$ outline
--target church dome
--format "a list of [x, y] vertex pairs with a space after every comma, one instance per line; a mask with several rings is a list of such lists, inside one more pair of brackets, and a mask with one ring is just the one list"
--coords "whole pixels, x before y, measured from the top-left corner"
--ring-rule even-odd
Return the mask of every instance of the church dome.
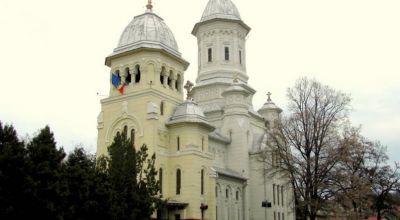
[[199, 123], [204, 125], [210, 128], [214, 128], [207, 120], [203, 112], [199, 106], [192, 100], [186, 100], [186, 101], [179, 105], [175, 110], [173, 114], [166, 123], [168, 125], [183, 123]]
[[280, 108], [273, 102], [272, 101], [270, 97], [271, 95], [271, 93], [268, 93], [268, 99], [266, 103], [257, 111], [260, 113], [270, 111], [274, 111], [278, 113], [278, 114], [282, 112], [282, 109]]
[[168, 26], [164, 22], [162, 18], [155, 14], [149, 9], [147, 12], [141, 15], [135, 16], [134, 18], [128, 25], [123, 32], [120, 38], [118, 45], [116, 49], [114, 49], [114, 54], [117, 54], [135, 49], [142, 48], [149, 48], [162, 49], [174, 55], [179, 57], [181, 56], [178, 50], [177, 43], [172, 32]]
[[231, 0], [210, 0], [207, 5], [203, 13], [201, 20], [201, 22], [217, 18], [227, 19], [236, 20], [241, 20], [241, 18], [239, 12], [237, 8]]

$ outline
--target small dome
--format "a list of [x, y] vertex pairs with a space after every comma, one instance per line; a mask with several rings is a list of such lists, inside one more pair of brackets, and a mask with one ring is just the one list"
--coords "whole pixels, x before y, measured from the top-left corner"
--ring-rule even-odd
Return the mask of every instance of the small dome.
[[176, 109], [173, 114], [166, 123], [168, 125], [176, 124], [181, 123], [199, 123], [207, 126], [214, 129], [215, 128], [211, 125], [210, 125], [205, 116], [203, 112], [194, 101], [190, 100], [188, 100], [176, 107]]
[[257, 111], [260, 113], [266, 111], [276, 111], [277, 113], [281, 113], [282, 111], [281, 107], [280, 109], [274, 102], [273, 103], [270, 97], [271, 93], [268, 93], [268, 99], [266, 103], [261, 107], [262, 108]]
[[202, 15], [201, 22], [208, 20], [210, 20], [216, 18], [228, 19], [235, 20], [241, 20], [241, 18], [239, 12], [237, 8], [231, 0], [210, 0], [207, 5], [205, 10]]
[[142, 48], [151, 48], [162, 49], [176, 56], [180, 57], [177, 44], [173, 34], [169, 28], [164, 22], [162, 18], [150, 11], [149, 11], [141, 15], [133, 17], [134, 18], [125, 29], [122, 34], [119, 41], [118, 45], [116, 49], [114, 49], [114, 54], [120, 53], [135, 49]]

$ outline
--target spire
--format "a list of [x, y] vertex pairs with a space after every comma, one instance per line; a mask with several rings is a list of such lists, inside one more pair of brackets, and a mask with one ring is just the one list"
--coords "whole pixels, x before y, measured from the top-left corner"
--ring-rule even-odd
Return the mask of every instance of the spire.
[[147, 9], [146, 12], [152, 12], [153, 4], [152, 6], [152, 1], [150, 0], [148, 0], [148, 4], [146, 6]]
[[272, 93], [268, 92], [267, 94], [268, 98], [267, 101], [270, 102], [272, 101], [271, 98]]

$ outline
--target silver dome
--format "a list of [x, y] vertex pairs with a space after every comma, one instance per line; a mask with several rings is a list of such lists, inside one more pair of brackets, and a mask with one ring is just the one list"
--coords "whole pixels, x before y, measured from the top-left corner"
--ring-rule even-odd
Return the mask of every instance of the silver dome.
[[186, 101], [179, 105], [175, 110], [173, 114], [166, 123], [166, 125], [169, 125], [183, 123], [199, 123], [204, 125], [210, 128], [214, 129], [215, 128], [211, 125], [210, 125], [205, 116], [203, 112], [194, 101], [190, 100], [186, 100]]
[[125, 29], [122, 34], [119, 41], [118, 46], [114, 51], [114, 54], [116, 54], [140, 48], [151, 48], [162, 49], [176, 56], [180, 57], [181, 55], [179, 52], [177, 44], [173, 34], [168, 26], [164, 22], [162, 18], [150, 11], [149, 11], [141, 15], [133, 17], [134, 18]]
[[231, 0], [210, 0], [207, 5], [205, 10], [202, 15], [201, 22], [209, 20], [216, 18], [228, 19], [235, 20], [241, 20], [241, 18], [239, 12], [237, 8]]

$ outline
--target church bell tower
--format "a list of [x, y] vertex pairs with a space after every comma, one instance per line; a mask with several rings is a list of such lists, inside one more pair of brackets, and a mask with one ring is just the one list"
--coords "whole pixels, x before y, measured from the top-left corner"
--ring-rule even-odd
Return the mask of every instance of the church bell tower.
[[126, 132], [129, 137], [134, 140], [135, 146], [139, 147], [145, 143], [149, 146], [150, 153], [157, 151], [156, 147], [166, 145], [162, 139], [153, 138], [159, 134], [163, 134], [166, 129], [165, 122], [172, 113], [176, 106], [183, 101], [183, 92], [184, 72], [190, 64], [182, 58], [173, 34], [161, 17], [154, 13], [152, 4], [150, 0], [144, 13], [134, 17], [124, 30], [117, 45], [112, 54], [106, 57], [105, 63], [110, 69], [110, 89], [109, 96], [101, 101], [101, 111], [98, 117], [98, 132], [97, 155], [107, 154], [107, 148], [112, 142], [115, 135], [119, 132]]

